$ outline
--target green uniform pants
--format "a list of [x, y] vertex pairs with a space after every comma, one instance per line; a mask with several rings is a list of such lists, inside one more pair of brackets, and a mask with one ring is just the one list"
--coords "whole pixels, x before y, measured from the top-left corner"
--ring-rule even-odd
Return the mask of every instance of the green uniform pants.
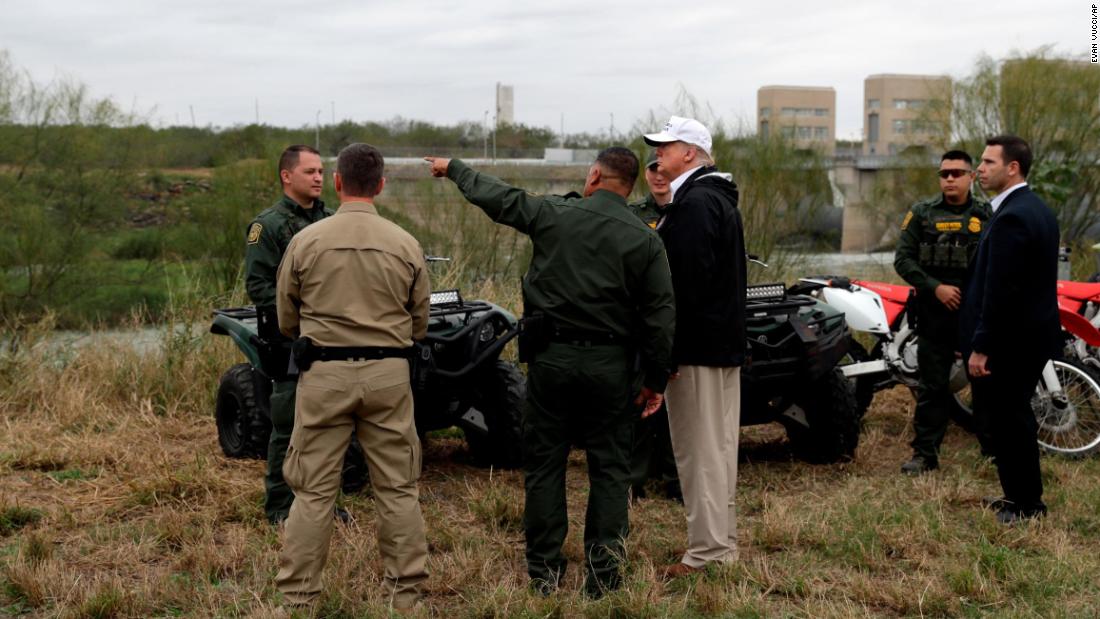
[[286, 519], [294, 498], [294, 493], [284, 480], [283, 467], [294, 424], [297, 381], [274, 381], [270, 402], [272, 428], [268, 447], [267, 470], [265, 478], [265, 514], [269, 522], [277, 523]]
[[628, 494], [630, 479], [630, 454], [636, 415], [641, 414], [631, 401], [636, 390], [632, 356], [620, 345], [579, 346], [553, 343], [528, 366], [528, 399], [524, 414], [523, 427], [526, 505], [524, 518], [528, 572], [535, 587], [545, 591], [555, 589], [567, 567], [562, 548], [568, 529], [566, 506], [566, 467], [571, 444], [586, 450], [590, 490], [585, 520], [584, 543], [586, 571], [585, 592], [594, 597], [620, 585], [620, 564], [625, 554], [624, 541], [629, 531]]
[[950, 371], [955, 361], [956, 342], [951, 330], [943, 330], [932, 337], [922, 335], [918, 336], [918, 363], [920, 374], [920, 380], [916, 395], [917, 401], [913, 421], [914, 437], [911, 443], [915, 456], [922, 456], [929, 462], [938, 463], [938, 454], [950, 417], [951, 407], [955, 405], [949, 386]]
[[[643, 419], [639, 417], [636, 421], [635, 434], [631, 458], [631, 488], [635, 499], [647, 496], [648, 492], [647, 486], [656, 486], [656, 490], [667, 498], [683, 500], [670, 435], [667, 408], [663, 405], [655, 414]], [[646, 484], [652, 479], [654, 484]]]

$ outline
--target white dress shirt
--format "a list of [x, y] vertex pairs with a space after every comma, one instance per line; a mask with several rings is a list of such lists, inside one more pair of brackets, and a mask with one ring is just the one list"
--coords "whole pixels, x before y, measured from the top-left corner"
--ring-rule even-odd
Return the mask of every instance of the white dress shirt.
[[1027, 186], [1027, 182], [1025, 181], [1013, 186], [1002, 192], [992, 199], [990, 203], [993, 212], [995, 213], [1007, 197], [1014, 191], [1019, 188]]

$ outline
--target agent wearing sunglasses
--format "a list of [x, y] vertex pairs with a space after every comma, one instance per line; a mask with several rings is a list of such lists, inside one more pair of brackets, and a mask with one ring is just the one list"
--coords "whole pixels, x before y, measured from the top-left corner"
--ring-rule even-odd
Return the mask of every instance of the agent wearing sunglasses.
[[976, 250], [983, 227], [992, 214], [990, 204], [972, 195], [970, 189], [975, 178], [970, 155], [953, 149], [942, 156], [938, 173], [941, 195], [912, 205], [902, 222], [894, 264], [897, 274], [916, 289], [916, 325], [920, 379], [916, 394], [917, 401], [914, 417], [913, 457], [901, 466], [902, 473], [916, 475], [938, 468], [938, 455], [954, 401], [948, 387], [950, 373], [958, 346], [958, 318], [968, 265]]

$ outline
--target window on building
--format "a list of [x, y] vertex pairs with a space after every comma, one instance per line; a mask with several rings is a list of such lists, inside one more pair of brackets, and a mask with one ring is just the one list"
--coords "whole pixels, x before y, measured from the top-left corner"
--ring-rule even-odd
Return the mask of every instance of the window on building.
[[910, 120], [901, 119], [897, 119], [893, 121], [892, 126], [893, 132], [899, 134], [904, 134], [909, 133], [912, 126]]
[[797, 138], [805, 140], [812, 139], [813, 133], [811, 127], [797, 127]]
[[923, 108], [926, 102], [920, 99], [894, 99], [894, 109], [906, 109], [917, 110]]
[[828, 127], [813, 127], [813, 135], [814, 139], [823, 140], [828, 138]]
[[781, 134], [785, 137], [794, 137], [795, 128], [790, 126], [781, 127]]
[[875, 143], [879, 141], [879, 114], [873, 113], [868, 116], [868, 130], [867, 135], [869, 143]]
[[760, 118], [769, 118], [771, 109], [770, 107], [764, 107], [760, 108]]
[[878, 99], [869, 99], [868, 102], [868, 108], [871, 109], [879, 109], [880, 107], [880, 100]]
[[821, 117], [828, 116], [829, 110], [826, 108], [814, 108], [814, 115]]
[[761, 122], [761, 137], [765, 138], [769, 137], [769, 121], [765, 120]]

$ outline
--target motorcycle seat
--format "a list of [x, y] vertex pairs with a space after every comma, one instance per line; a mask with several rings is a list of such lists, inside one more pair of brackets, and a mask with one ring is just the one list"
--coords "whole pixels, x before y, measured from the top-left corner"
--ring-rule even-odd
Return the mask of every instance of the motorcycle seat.
[[859, 280], [853, 280], [852, 283], [855, 284], [879, 294], [884, 300], [902, 304], [907, 303], [913, 287], [901, 285]]

